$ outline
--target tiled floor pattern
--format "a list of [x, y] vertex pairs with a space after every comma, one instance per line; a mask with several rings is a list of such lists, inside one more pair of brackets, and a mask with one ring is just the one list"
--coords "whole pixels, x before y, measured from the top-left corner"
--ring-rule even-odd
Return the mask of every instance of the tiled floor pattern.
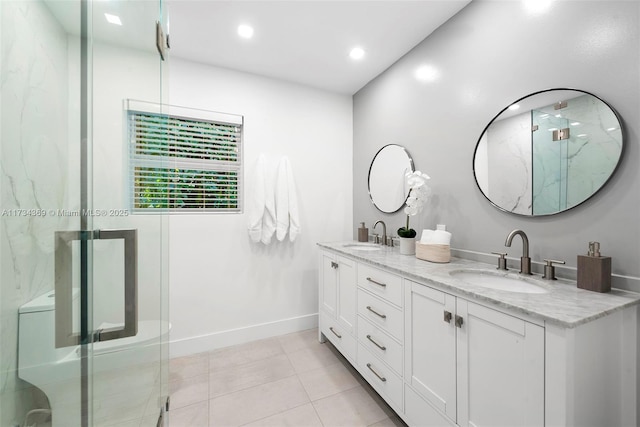
[[172, 359], [170, 365], [171, 410], [169, 414], [169, 427], [278, 426], [304, 427], [309, 426], [371, 426], [382, 427], [405, 426], [400, 419], [331, 345], [318, 343], [318, 329], [314, 329], [190, 356]]

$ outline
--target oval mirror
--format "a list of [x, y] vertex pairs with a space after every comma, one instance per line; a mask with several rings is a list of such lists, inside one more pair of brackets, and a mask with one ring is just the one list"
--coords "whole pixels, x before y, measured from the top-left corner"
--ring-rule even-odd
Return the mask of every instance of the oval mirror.
[[623, 133], [621, 121], [615, 111], [605, 102], [594, 95], [584, 91], [571, 89], [551, 89], [527, 95], [506, 107], [487, 125], [479, 139], [474, 156], [474, 173], [477, 184], [484, 196], [495, 206], [504, 211], [527, 216], [541, 216], [559, 213], [577, 206], [587, 200], [605, 185], [614, 172], [621, 158], [623, 149]]
[[405, 181], [405, 175], [408, 171], [413, 172], [414, 168], [413, 160], [405, 148], [399, 145], [394, 144], [390, 144], [381, 148], [376, 154], [371, 162], [368, 179], [368, 187], [371, 200], [376, 208], [385, 213], [392, 213], [397, 211], [402, 208], [408, 196], [409, 190], [406, 186]]

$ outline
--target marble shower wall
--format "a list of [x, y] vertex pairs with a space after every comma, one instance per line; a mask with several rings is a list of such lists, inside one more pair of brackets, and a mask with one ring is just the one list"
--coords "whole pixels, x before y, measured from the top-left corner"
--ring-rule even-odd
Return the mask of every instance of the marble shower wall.
[[54, 270], [54, 231], [69, 228], [72, 224], [68, 217], [50, 214], [49, 210], [70, 209], [68, 172], [70, 159], [69, 140], [74, 136], [68, 130], [68, 85], [67, 36], [42, 1], [4, 1], [0, 2], [1, 36], [0, 137], [1, 147], [0, 203], [2, 214], [0, 221], [1, 245], [0, 254], [0, 341], [0, 425], [7, 426], [21, 423], [26, 412], [35, 407], [47, 407], [46, 399], [41, 392], [17, 378], [18, 308], [24, 303], [53, 288]]
[[531, 213], [532, 198], [531, 159], [531, 144], [530, 137], [531, 121], [530, 114], [526, 113], [493, 123], [487, 134], [487, 139], [491, 143], [487, 143], [488, 159], [488, 192], [485, 192], [493, 202], [511, 212], [527, 215]]

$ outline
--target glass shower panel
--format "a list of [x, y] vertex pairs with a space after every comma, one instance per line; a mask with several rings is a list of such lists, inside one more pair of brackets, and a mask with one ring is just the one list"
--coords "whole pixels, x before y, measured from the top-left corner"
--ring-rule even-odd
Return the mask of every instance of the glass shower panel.
[[[161, 105], [166, 102], [166, 62], [162, 61], [156, 46], [156, 21], [163, 22], [161, 3], [156, 1], [137, 0], [124, 2], [93, 2], [92, 83], [92, 152], [90, 157], [92, 172], [91, 201], [93, 229], [102, 233], [114, 230], [129, 232], [135, 238], [137, 254], [135, 296], [131, 301], [127, 300], [128, 285], [127, 266], [133, 255], [126, 253], [126, 238], [93, 240], [92, 301], [92, 318], [95, 329], [104, 331], [126, 327], [127, 310], [136, 305], [135, 336], [94, 343], [92, 357], [93, 424], [155, 426], [168, 396], [167, 383], [167, 346], [168, 332], [167, 303], [168, 287], [166, 271], [168, 217], [160, 214], [150, 215], [131, 214], [129, 203], [130, 179], [127, 158], [129, 151], [126, 111], [127, 100], [134, 99]], [[114, 25], [105, 19], [106, 14], [118, 17], [122, 25]]]
[[558, 132], [569, 127], [569, 121], [551, 106], [540, 110], [532, 110], [531, 114], [532, 132], [532, 179], [533, 183], [532, 206], [532, 214], [537, 215], [543, 215], [557, 212], [566, 208], [567, 200], [567, 178], [568, 164], [567, 147], [568, 139], [558, 139]]
[[[0, 0], [0, 323], [0, 426], [39, 425], [49, 422], [54, 426], [127, 425], [156, 426], [168, 392], [168, 283], [167, 264], [168, 218], [163, 215], [130, 215], [127, 202], [125, 99], [134, 98], [161, 104], [166, 101], [166, 62], [161, 61], [156, 50], [155, 22], [164, 20], [161, 1]], [[120, 338], [119, 331], [136, 313], [132, 336]], [[119, 18], [121, 25], [108, 23], [105, 13]]]

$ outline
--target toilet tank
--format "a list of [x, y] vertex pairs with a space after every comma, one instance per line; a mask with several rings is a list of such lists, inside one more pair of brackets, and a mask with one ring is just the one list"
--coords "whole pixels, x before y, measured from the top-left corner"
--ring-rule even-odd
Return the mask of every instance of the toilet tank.
[[[54, 363], [70, 356], [76, 352], [77, 346], [55, 349], [55, 291], [50, 291], [26, 303], [19, 308], [18, 361], [19, 374], [22, 369], [41, 366]], [[74, 303], [75, 308], [79, 294], [78, 290], [74, 289], [73, 293]], [[77, 310], [73, 312], [73, 324], [77, 326]]]

